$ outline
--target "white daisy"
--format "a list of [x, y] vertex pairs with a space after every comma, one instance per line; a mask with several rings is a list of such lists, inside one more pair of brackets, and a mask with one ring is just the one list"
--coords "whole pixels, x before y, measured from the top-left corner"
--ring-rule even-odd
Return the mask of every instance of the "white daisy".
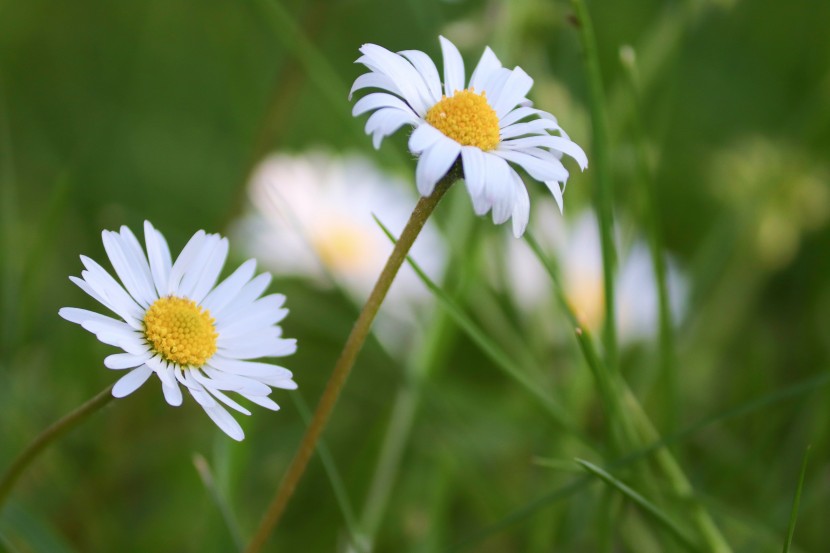
[[[551, 209], [540, 203], [537, 213], [534, 235], [549, 250], [553, 251], [560, 268], [563, 288], [568, 301], [581, 323], [595, 333], [601, 330], [605, 315], [605, 301], [601, 244], [596, 217], [593, 211], [585, 211], [570, 222], [554, 217]], [[615, 279], [615, 300], [619, 338], [623, 344], [652, 340], [658, 329], [658, 287], [648, 246], [641, 238], [635, 238], [630, 247], [621, 249], [618, 272]], [[511, 240], [507, 247], [507, 280], [518, 304], [527, 311], [536, 310], [552, 301], [550, 279], [527, 244]], [[670, 257], [667, 261], [667, 283], [670, 305], [675, 325], [683, 319], [688, 285], [685, 277]]]
[[562, 195], [569, 174], [560, 160], [563, 153], [573, 157], [584, 171], [587, 166], [587, 159], [582, 149], [568, 138], [552, 114], [534, 108], [526, 97], [534, 81], [520, 68], [505, 69], [490, 48], [486, 48], [466, 87], [463, 60], [457, 48], [447, 39], [440, 37], [443, 56], [443, 89], [437, 68], [431, 59], [421, 51], [410, 50], [394, 53], [378, 45], [366, 44], [359, 49], [363, 56], [356, 60], [371, 71], [357, 78], [350, 93], [360, 89], [374, 88], [386, 91], [367, 94], [354, 105], [353, 116], [373, 112], [366, 123], [365, 132], [372, 135], [375, 148], [379, 148], [383, 139], [407, 124], [415, 128], [409, 139], [409, 150], [419, 158], [416, 170], [417, 187], [421, 195], [428, 196], [460, 156], [465, 182], [476, 213], [482, 216], [492, 209], [492, 220], [498, 225], [513, 217], [513, 234], [518, 237], [522, 235], [529, 219], [529, 196], [521, 178], [510, 164], [520, 167], [532, 178], [545, 183], [562, 209]]
[[[415, 202], [405, 182], [381, 171], [365, 157], [355, 155], [337, 156], [317, 151], [300, 155], [276, 154], [270, 156], [258, 166], [250, 183], [251, 210], [237, 226], [241, 243], [273, 272], [305, 277], [321, 282], [333, 279], [357, 301], [364, 303], [394, 246], [374, 220], [374, 214], [396, 235], [403, 230]], [[412, 247], [412, 256], [433, 278], [440, 279], [445, 258], [444, 242], [429, 220]], [[394, 303], [418, 304], [432, 297], [411, 269], [405, 265], [394, 282], [388, 299]], [[409, 309], [392, 309], [393, 314], [411, 313]]]
[[124, 352], [108, 356], [103, 363], [110, 369], [130, 371], [113, 386], [114, 397], [125, 397], [140, 387], [155, 373], [160, 380], [164, 396], [171, 406], [182, 404], [182, 384], [216, 424], [234, 440], [243, 440], [243, 429], [221, 403], [249, 416], [251, 412], [224, 393], [230, 391], [268, 409], [279, 410], [278, 405], [268, 397], [272, 387], [290, 389], [297, 388], [288, 369], [253, 359], [291, 355], [296, 351], [296, 340], [283, 338], [279, 323], [289, 312], [283, 306], [286, 297], [277, 293], [260, 297], [270, 283], [270, 273], [254, 276], [256, 261], [248, 260], [219, 285], [215, 285], [228, 253], [228, 239], [199, 230], [191, 239], [173, 264], [165, 238], [148, 222], [144, 223], [146, 255], [134, 234], [125, 225], [119, 232], [102, 231], [104, 247], [122, 285], [92, 259], [82, 255], [82, 278], [69, 277], [80, 288], [117, 315], [119, 320], [83, 309], [67, 307], [59, 311], [60, 316], [95, 334], [101, 342], [121, 348]]

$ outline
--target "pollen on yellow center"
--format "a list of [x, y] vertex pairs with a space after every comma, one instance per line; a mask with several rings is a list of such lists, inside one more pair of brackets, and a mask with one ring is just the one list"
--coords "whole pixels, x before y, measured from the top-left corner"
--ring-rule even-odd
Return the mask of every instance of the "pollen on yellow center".
[[203, 309], [190, 299], [169, 296], [156, 300], [147, 311], [144, 318], [145, 336], [155, 352], [159, 354], [166, 360], [182, 366], [202, 366], [216, 352], [218, 334], [215, 329], [214, 320], [207, 309]]
[[484, 151], [491, 151], [497, 147], [500, 137], [499, 121], [496, 113], [487, 101], [485, 92], [478, 94], [472, 88], [461, 91], [456, 91], [452, 97], [445, 96], [428, 111], [425, 118], [428, 123], [450, 138], [465, 146], [475, 146]]

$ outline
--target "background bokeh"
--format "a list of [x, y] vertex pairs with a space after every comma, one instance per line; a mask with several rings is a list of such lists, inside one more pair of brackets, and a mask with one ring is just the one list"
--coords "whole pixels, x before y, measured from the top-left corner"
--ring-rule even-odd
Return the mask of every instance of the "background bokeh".
[[[374, 152], [347, 100], [360, 44], [371, 41], [393, 50], [420, 49], [439, 59], [438, 34], [457, 43], [470, 69], [488, 43], [507, 66], [521, 65], [537, 81], [530, 96], [590, 152], [590, 123], [584, 65], [570, 5], [553, 0], [411, 1], [148, 0], [143, 2], [0, 0], [0, 467], [4, 467], [35, 433], [115, 380], [101, 362], [111, 349], [56, 316], [60, 306], [94, 306], [66, 277], [80, 272], [79, 253], [104, 261], [99, 231], [151, 220], [177, 251], [197, 228], [227, 233], [246, 205], [246, 184], [256, 162], [271, 151], [299, 152], [314, 147], [367, 154], [383, 168], [411, 181], [414, 168], [403, 131]], [[809, 0], [633, 1], [591, 3], [607, 97], [617, 215], [628, 232], [641, 229], [645, 204], [638, 148], [643, 145], [650, 163], [666, 249], [685, 271], [690, 288], [685, 317], [676, 334], [679, 402], [670, 403], [656, 373], [655, 347], [646, 341], [623, 349], [623, 371], [660, 430], [669, 433], [711, 416], [715, 422], [676, 441], [673, 451], [736, 551], [780, 551], [805, 446], [812, 444], [795, 541], [798, 551], [826, 551], [830, 494], [830, 366], [830, 190], [830, 3]], [[377, 551], [661, 551], [647, 519], [596, 484], [542, 505], [535, 502], [575, 478], [575, 455], [599, 460], [551, 420], [436, 308], [425, 310], [418, 337], [443, 324], [428, 375], [419, 385], [420, 407], [377, 537]], [[98, 414], [44, 454], [21, 481], [0, 520], [0, 547], [15, 551], [233, 551], [233, 538], [193, 464], [194, 453], [206, 458], [243, 536], [251, 535], [305, 428], [290, 392], [276, 391], [281, 413], [258, 411], [243, 423], [248, 437], [239, 445], [220, 433], [193, 401], [171, 410], [152, 384]], [[604, 424], [591, 382], [559, 310], [551, 304], [543, 324], [521, 313], [510, 294], [486, 279], [510, 229], [473, 219], [463, 187], [457, 185], [435, 216], [449, 244], [448, 288], [488, 335], [567, 409], [573, 422], [601, 444]], [[391, 353], [374, 341], [366, 344], [325, 437], [354, 511], [361, 513], [397, 393], [413, 384], [403, 367], [429, 345], [415, 338], [404, 353]], [[282, 276], [271, 287], [289, 297], [285, 334], [299, 338], [299, 353], [283, 362], [294, 371], [301, 396], [313, 407], [357, 311], [345, 293]], [[349, 536], [326, 473], [315, 459], [271, 545], [279, 551], [345, 551]], [[593, 173], [571, 166], [565, 217], [591, 204]], [[530, 184], [532, 202], [552, 202], [543, 186]], [[473, 241], [460, 243], [464, 224], [473, 225]], [[243, 249], [231, 243], [231, 260], [240, 262]]]

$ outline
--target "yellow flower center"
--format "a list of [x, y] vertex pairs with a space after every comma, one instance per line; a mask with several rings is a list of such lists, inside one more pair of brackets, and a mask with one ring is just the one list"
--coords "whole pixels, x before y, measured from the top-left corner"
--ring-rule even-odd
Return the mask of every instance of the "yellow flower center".
[[452, 97], [445, 96], [426, 113], [426, 121], [447, 136], [464, 146], [474, 146], [484, 151], [491, 151], [497, 147], [500, 137], [499, 121], [495, 111], [486, 100], [486, 93], [476, 94], [472, 88], [461, 91], [456, 91]]
[[367, 235], [364, 229], [345, 221], [330, 221], [317, 235], [312, 238], [312, 244], [322, 262], [330, 269], [345, 272], [354, 271], [372, 264], [373, 256], [371, 237]]
[[182, 366], [202, 366], [216, 352], [218, 335], [214, 326], [215, 322], [208, 310], [203, 309], [190, 299], [169, 296], [156, 300], [147, 311], [144, 318], [145, 336], [155, 352], [159, 354], [166, 360]]

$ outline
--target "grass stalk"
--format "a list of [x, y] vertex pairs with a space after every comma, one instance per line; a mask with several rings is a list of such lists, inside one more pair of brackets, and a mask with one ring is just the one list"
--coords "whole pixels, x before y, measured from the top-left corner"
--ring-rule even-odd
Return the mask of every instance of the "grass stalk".
[[782, 549], [783, 553], [789, 553], [791, 548], [796, 524], [801, 497], [805, 478], [809, 453], [811, 448], [808, 444], [803, 457], [798, 481], [794, 497], [785, 542]]
[[600, 479], [634, 503], [671, 534], [684, 549], [694, 552], [699, 551], [699, 548], [669, 516], [653, 503], [600, 467], [582, 459], [576, 459], [577, 463], [587, 471]]
[[641, 103], [636, 58], [632, 50], [630, 55], [621, 55], [622, 63], [631, 92], [633, 136], [637, 155], [637, 172], [645, 207], [644, 219], [649, 239], [653, 270], [658, 294], [658, 333], [659, 355], [659, 376], [665, 388], [660, 396], [664, 398], [663, 407], [668, 416], [668, 429], [675, 429], [679, 418], [680, 395], [677, 376], [674, 331], [667, 276], [667, 265], [663, 251], [664, 247], [662, 235], [653, 165], [650, 160], [645, 133], [642, 122], [640, 107]]
[[575, 12], [583, 53], [589, 92], [589, 99], [592, 127], [592, 165], [595, 169], [595, 201], [600, 231], [603, 267], [605, 315], [603, 337], [606, 364], [609, 370], [615, 373], [618, 369], [618, 358], [616, 328], [615, 297], [615, 288], [616, 256], [613, 232], [613, 184], [610, 168], [610, 149], [605, 99], [596, 41], [591, 18], [584, 0], [572, 0], [571, 4]]

